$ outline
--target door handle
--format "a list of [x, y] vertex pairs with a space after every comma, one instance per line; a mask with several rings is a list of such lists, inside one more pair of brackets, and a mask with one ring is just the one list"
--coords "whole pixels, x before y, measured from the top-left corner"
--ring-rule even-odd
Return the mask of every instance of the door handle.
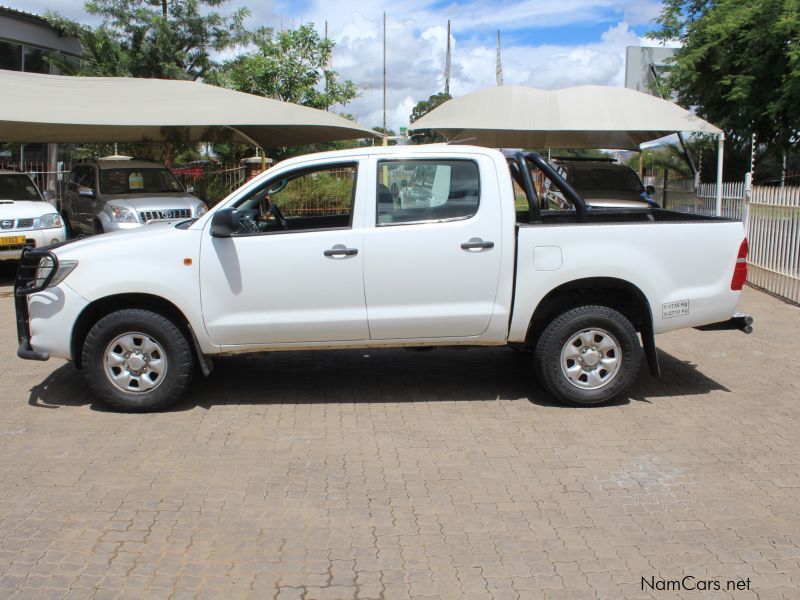
[[338, 246], [324, 251], [324, 257], [349, 256], [353, 256], [358, 254], [358, 249], [352, 248], [347, 248], [343, 246]]
[[480, 249], [490, 249], [494, 247], [494, 242], [490, 241], [484, 241], [479, 238], [472, 238], [467, 242], [461, 243], [461, 248], [465, 250]]

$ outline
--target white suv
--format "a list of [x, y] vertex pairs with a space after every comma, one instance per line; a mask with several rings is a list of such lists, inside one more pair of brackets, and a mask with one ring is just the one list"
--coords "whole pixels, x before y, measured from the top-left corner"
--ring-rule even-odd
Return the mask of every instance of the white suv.
[[17, 260], [25, 247], [36, 248], [65, 241], [66, 233], [62, 219], [56, 210], [49, 202], [45, 201], [33, 181], [27, 174], [8, 170], [0, 170], [0, 260]]

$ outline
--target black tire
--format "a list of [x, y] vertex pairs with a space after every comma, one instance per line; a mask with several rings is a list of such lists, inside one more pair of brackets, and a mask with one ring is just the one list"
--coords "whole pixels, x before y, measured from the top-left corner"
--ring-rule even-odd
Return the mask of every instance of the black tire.
[[92, 235], [99, 235], [104, 233], [104, 229], [102, 224], [97, 220], [95, 220], [92, 227], [93, 231]]
[[[100, 401], [108, 407], [125, 412], [146, 412], [162, 410], [176, 402], [184, 392], [192, 379], [194, 367], [193, 353], [184, 333], [169, 319], [157, 313], [141, 309], [123, 309], [101, 318], [90, 330], [83, 345], [82, 362], [87, 383]], [[132, 368], [131, 360], [125, 359], [124, 364], [115, 364], [112, 360], [122, 360], [126, 349], [121, 342], [112, 348], [111, 344], [123, 336], [131, 339], [131, 344], [125, 345], [140, 348], [132, 353], [141, 356]], [[159, 374], [149, 368], [157, 362], [164, 368]], [[117, 384], [112, 383], [111, 377], [116, 369], [121, 381]], [[121, 386], [126, 377], [129, 381], [128, 389], [124, 390]], [[154, 387], [138, 391], [134, 387], [134, 383], [136, 388]], [[139, 372], [130, 373], [134, 368], [140, 368]], [[142, 365], [145, 360], [154, 362]]]
[[[622, 395], [636, 379], [641, 365], [642, 351], [636, 331], [628, 319], [616, 310], [601, 305], [587, 305], [571, 309], [554, 318], [545, 328], [536, 343], [535, 356], [536, 371], [540, 381], [550, 393], [564, 403], [581, 406], [602, 404]], [[580, 337], [592, 340], [586, 344]], [[568, 358], [577, 353], [578, 359]]]

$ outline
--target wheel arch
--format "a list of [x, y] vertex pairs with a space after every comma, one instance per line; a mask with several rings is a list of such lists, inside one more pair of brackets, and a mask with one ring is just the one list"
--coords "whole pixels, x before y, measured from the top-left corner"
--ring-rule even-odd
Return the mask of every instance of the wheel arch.
[[661, 374], [655, 346], [652, 310], [645, 294], [635, 285], [622, 279], [610, 277], [593, 277], [574, 280], [560, 285], [549, 292], [538, 304], [531, 318], [526, 335], [526, 346], [535, 346], [537, 339], [547, 325], [555, 316], [578, 306], [590, 304], [603, 305], [618, 311], [626, 317], [640, 334], [650, 371], [654, 375]]
[[105, 316], [119, 310], [133, 308], [151, 310], [171, 320], [184, 334], [193, 349], [195, 356], [205, 375], [210, 370], [207, 365], [189, 321], [183, 313], [175, 304], [160, 296], [144, 293], [124, 293], [107, 296], [96, 300], [86, 306], [78, 317], [73, 328], [70, 344], [71, 354], [77, 367], [81, 369], [81, 349], [89, 332], [95, 323]]

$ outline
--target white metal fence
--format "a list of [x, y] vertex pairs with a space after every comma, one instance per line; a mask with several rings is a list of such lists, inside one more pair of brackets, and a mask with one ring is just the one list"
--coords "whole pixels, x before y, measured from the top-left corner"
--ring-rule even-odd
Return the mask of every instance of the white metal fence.
[[[722, 198], [722, 216], [744, 221], [749, 242], [748, 282], [793, 302], [800, 303], [800, 187], [784, 187], [752, 186], [749, 199], [743, 182], [723, 183]], [[693, 181], [678, 180], [668, 182], [665, 194], [662, 185], [656, 196], [663, 201], [665, 208], [705, 215], [714, 215], [716, 203], [716, 184], [701, 184], [696, 190]]]
[[794, 302], [800, 303], [800, 187], [754, 187], [747, 211], [746, 222], [750, 247], [748, 277], [748, 281], [753, 284]]

